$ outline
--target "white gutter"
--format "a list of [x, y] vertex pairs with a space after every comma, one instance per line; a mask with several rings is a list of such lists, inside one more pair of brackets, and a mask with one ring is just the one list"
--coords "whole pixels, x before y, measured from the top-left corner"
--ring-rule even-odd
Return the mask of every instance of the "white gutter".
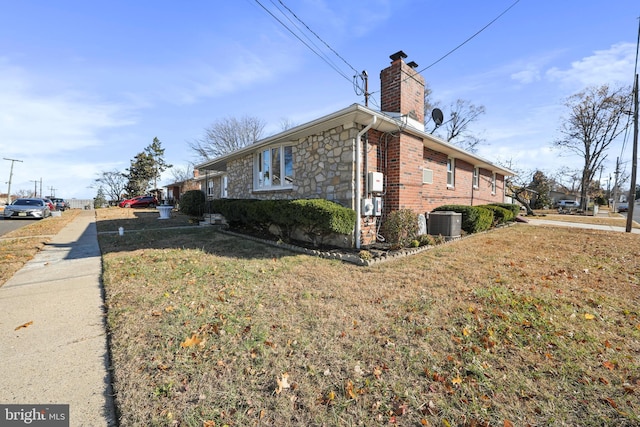
[[377, 122], [377, 117], [373, 115], [371, 123], [364, 128], [357, 134], [355, 142], [356, 146], [355, 149], [356, 163], [355, 202], [356, 220], [354, 237], [356, 242], [356, 249], [360, 249], [361, 235], [361, 211], [362, 189], [362, 175], [361, 171], [362, 167], [362, 136]]

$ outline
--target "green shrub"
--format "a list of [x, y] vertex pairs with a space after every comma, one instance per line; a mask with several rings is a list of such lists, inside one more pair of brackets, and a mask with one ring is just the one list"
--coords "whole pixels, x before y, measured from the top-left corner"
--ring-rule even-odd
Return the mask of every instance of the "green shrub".
[[494, 221], [496, 225], [503, 224], [507, 222], [513, 221], [514, 217], [513, 212], [500, 206], [496, 205], [484, 205], [480, 207], [493, 211], [494, 217]]
[[520, 205], [516, 204], [502, 203], [492, 203], [488, 205], [491, 206], [498, 206], [508, 210], [512, 212], [513, 216], [512, 220], [513, 219], [519, 215], [520, 211]]
[[205, 210], [205, 196], [203, 192], [199, 190], [191, 190], [186, 192], [181, 196], [180, 200], [179, 209], [181, 213], [192, 216], [200, 217], [204, 214]]
[[382, 232], [386, 240], [393, 245], [408, 246], [411, 241], [417, 237], [419, 229], [418, 214], [409, 209], [402, 209], [391, 212], [382, 226]]
[[491, 210], [480, 206], [476, 206], [478, 207], [474, 207], [478, 213], [477, 219], [473, 233], [481, 232], [489, 229], [493, 226], [494, 222], [494, 212]]
[[334, 202], [323, 199], [273, 200], [238, 199], [217, 199], [212, 202], [211, 207], [212, 211], [223, 215], [231, 225], [249, 227], [255, 229], [266, 230], [271, 224], [279, 226], [285, 235], [290, 237], [294, 229], [301, 228], [315, 243], [333, 233], [350, 235], [353, 231], [357, 213], [351, 209], [343, 207]]
[[420, 246], [424, 246], [435, 245], [436, 241], [434, 237], [428, 234], [424, 234], [419, 236], [418, 235], [418, 239]]

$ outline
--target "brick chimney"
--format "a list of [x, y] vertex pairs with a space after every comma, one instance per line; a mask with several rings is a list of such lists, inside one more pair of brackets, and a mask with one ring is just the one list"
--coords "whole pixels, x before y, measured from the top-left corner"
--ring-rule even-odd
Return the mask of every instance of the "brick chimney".
[[381, 111], [389, 113], [398, 116], [406, 116], [410, 119], [415, 120], [414, 126], [424, 128], [424, 88], [425, 84], [424, 79], [416, 70], [418, 65], [414, 62], [405, 63], [404, 60], [407, 56], [403, 51], [399, 51], [389, 57], [392, 61], [389, 67], [381, 71], [380, 75], [381, 85]]

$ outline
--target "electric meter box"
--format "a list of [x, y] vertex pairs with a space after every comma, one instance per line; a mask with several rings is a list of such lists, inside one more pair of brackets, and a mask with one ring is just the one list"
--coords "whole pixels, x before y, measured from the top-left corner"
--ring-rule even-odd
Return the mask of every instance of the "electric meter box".
[[377, 172], [369, 172], [367, 181], [368, 189], [368, 193], [381, 193], [384, 191], [383, 186], [384, 178], [383, 173]]
[[361, 200], [362, 204], [361, 209], [361, 215], [364, 216], [372, 216], [374, 213], [374, 207], [373, 200], [369, 198], [370, 199], [363, 199]]
[[374, 197], [373, 200], [373, 215], [376, 216], [381, 216], [382, 214], [382, 207], [383, 203], [381, 197]]

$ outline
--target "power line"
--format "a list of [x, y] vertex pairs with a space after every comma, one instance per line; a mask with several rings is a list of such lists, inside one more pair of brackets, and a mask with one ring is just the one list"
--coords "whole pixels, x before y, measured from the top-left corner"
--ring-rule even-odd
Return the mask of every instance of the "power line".
[[[417, 74], [420, 74], [432, 67], [443, 60], [451, 54], [463, 46], [481, 33], [495, 22], [504, 15], [517, 4], [521, 0], [517, 0], [513, 3], [496, 17], [471, 36], [441, 57], [437, 60], [421, 70], [417, 71]], [[403, 82], [414, 77], [409, 75], [407, 78], [403, 79]], [[374, 92], [372, 93], [378, 93]]]
[[513, 3], [506, 9], [495, 18], [471, 36], [437, 60], [431, 64], [417, 72], [421, 73], [425, 71], [438, 63], [463, 46], [481, 33], [499, 19], [504, 15], [517, 4], [521, 0], [517, 0]]
[[299, 36], [281, 20], [277, 17], [258, 0], [253, 0], [261, 7], [279, 23], [288, 31], [309, 49], [341, 76], [351, 83], [351, 78], [350, 78], [329, 61], [318, 52], [315, 50]]
[[306, 27], [308, 31], [309, 31], [340, 59], [355, 72], [358, 73], [358, 71], [349, 63], [336, 51], [316, 33], [304, 22], [288, 7], [284, 4], [282, 0], [278, 0], [281, 5], [289, 11], [293, 17], [297, 19], [300, 23]]
[[[317, 54], [322, 56], [325, 61], [331, 62], [334, 69], [338, 67], [328, 56], [320, 51], [320, 49], [312, 39], [288, 16], [286, 12], [281, 9], [273, 0], [269, 0], [280, 12], [296, 29], [302, 35], [318, 50]], [[291, 14], [297, 19], [301, 22], [294, 13], [290, 11], [290, 9], [283, 5], [289, 12]], [[313, 31], [307, 27], [313, 34]], [[303, 25], [307, 25], [303, 23]]]

